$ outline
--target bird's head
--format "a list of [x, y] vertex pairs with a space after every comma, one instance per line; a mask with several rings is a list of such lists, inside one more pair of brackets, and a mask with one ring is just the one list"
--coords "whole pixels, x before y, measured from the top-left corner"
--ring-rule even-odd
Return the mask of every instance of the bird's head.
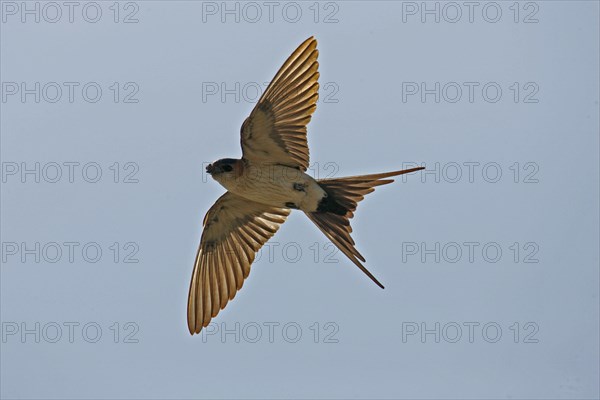
[[241, 160], [235, 159], [225, 158], [216, 161], [206, 166], [206, 172], [210, 174], [212, 178], [216, 180], [220, 183], [227, 180], [231, 180], [239, 176], [241, 172]]

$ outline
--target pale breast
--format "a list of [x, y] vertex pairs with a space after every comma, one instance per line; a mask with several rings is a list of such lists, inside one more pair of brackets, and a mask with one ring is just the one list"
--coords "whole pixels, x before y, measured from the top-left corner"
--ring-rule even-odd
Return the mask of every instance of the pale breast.
[[261, 167], [247, 166], [243, 174], [232, 182], [227, 183], [226, 188], [234, 193], [251, 200], [279, 207], [295, 208], [307, 211], [315, 211], [321, 198], [325, 195], [325, 192], [312, 177], [297, 169], [279, 165], [266, 165]]

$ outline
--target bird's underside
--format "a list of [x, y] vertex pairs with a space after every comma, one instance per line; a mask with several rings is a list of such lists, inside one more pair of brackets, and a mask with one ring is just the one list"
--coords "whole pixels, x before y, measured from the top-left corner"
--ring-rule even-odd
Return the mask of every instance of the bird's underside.
[[327, 194], [317, 181], [303, 171], [299, 169], [277, 164], [273, 165], [262, 164], [258, 166], [242, 161], [238, 172], [230, 179], [223, 179], [219, 178], [219, 182], [229, 191], [241, 197], [261, 203], [277, 207], [296, 209], [304, 211], [317, 211], [320, 200]]
[[311, 37], [301, 44], [286, 61], [263, 94], [250, 115], [244, 122], [241, 131], [242, 160], [222, 159], [208, 166], [207, 171], [228, 190], [208, 211], [203, 222], [203, 231], [192, 275], [188, 301], [188, 326], [191, 334], [198, 333], [233, 299], [247, 277], [257, 252], [277, 231], [293, 208], [303, 211], [332, 242], [357, 266], [379, 286], [384, 287], [362, 264], [366, 260], [355, 248], [349, 220], [353, 217], [358, 203], [377, 186], [394, 182], [390, 177], [416, 171], [422, 168], [361, 176], [316, 180], [305, 173], [309, 162], [309, 152], [306, 137], [306, 127], [315, 109], [318, 96], [318, 53], [316, 40]]

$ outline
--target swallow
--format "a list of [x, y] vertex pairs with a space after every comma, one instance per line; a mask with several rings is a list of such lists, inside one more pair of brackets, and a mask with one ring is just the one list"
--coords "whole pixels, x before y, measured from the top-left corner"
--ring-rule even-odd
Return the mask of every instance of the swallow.
[[316, 108], [319, 86], [317, 41], [311, 36], [295, 50], [278, 71], [241, 127], [242, 159], [223, 158], [206, 166], [206, 172], [227, 190], [208, 211], [203, 220], [203, 230], [192, 273], [187, 307], [188, 327], [191, 334], [198, 333], [234, 298], [248, 276], [257, 252], [278, 230], [292, 210], [300, 210], [362, 271], [380, 287], [385, 288], [363, 265], [365, 258], [356, 250], [350, 223], [359, 202], [377, 186], [392, 183], [391, 177], [420, 170], [422, 167], [377, 174], [317, 180], [306, 174], [309, 163], [309, 150], [307, 142], [307, 126]]

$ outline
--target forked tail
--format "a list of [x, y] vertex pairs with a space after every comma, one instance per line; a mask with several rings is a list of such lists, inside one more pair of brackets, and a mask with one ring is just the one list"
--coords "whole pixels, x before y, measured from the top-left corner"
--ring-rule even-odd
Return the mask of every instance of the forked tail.
[[365, 195], [374, 191], [374, 187], [391, 183], [394, 179], [384, 179], [391, 177], [417, 171], [425, 167], [419, 167], [400, 171], [368, 175], [318, 180], [319, 185], [328, 193], [328, 197], [324, 198], [316, 212], [307, 212], [306, 214], [329, 239], [357, 266], [380, 287], [385, 288], [361, 263], [367, 260], [354, 248], [355, 243], [351, 236], [352, 229], [349, 221], [353, 216], [359, 202], [364, 199]]

